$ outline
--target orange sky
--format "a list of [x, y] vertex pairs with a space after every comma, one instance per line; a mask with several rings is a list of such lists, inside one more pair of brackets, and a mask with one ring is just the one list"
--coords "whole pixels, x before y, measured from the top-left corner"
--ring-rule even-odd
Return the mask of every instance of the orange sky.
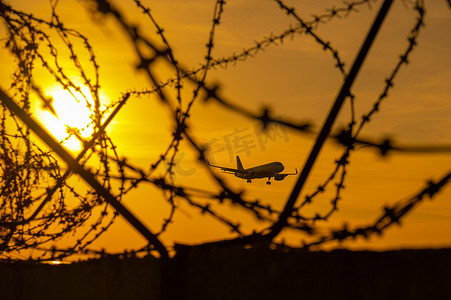
[[[221, 96], [256, 112], [260, 112], [262, 107], [270, 106], [274, 115], [294, 121], [311, 121], [318, 130], [341, 86], [342, 79], [331, 57], [307, 36], [298, 34], [291, 38], [287, 38], [282, 45], [272, 46], [245, 61], [210, 71], [206, 83], [219, 83]], [[363, 131], [362, 136], [380, 140], [388, 136], [401, 144], [451, 144], [451, 70], [450, 9], [445, 1], [427, 1], [425, 24], [418, 41], [418, 46], [409, 58], [410, 64], [402, 69], [380, 111]], [[346, 222], [352, 225], [369, 224], [379, 216], [383, 206], [410, 196], [422, 188], [427, 180], [437, 179], [450, 170], [451, 154], [393, 154], [382, 158], [372, 149], [362, 149], [353, 153], [339, 211], [325, 227], [337, 227]], [[245, 168], [272, 161], [282, 161], [287, 173], [301, 168], [313, 144], [313, 138], [288, 129], [278, 128], [276, 138], [263, 145], [258, 141], [257, 121], [247, 119], [212, 102], [200, 102], [195, 103], [189, 125], [194, 136], [204, 144], [211, 143], [214, 153], [210, 153], [210, 159], [221, 165], [235, 167], [234, 156], [240, 155]], [[86, 35], [93, 46], [100, 68], [102, 99], [106, 102], [118, 99], [123, 92], [150, 88], [150, 82], [143, 73], [136, 70], [137, 58], [127, 38], [111, 18], [103, 19], [101, 24], [94, 24], [83, 5], [76, 1], [60, 1], [57, 10], [66, 27], [75, 29]], [[146, 169], [165, 150], [170, 137], [172, 123], [167, 110], [152, 97], [132, 97], [111, 126], [110, 136], [118, 146], [118, 152], [132, 163]], [[199, 0], [185, 1], [143, 0], [162, 27], [178, 61], [187, 69], [197, 68], [204, 61], [215, 1]], [[403, 1], [396, 1], [354, 85], [357, 118], [370, 109], [382, 90], [385, 81], [407, 45], [407, 37], [417, 17]], [[236, 1], [228, 0], [216, 36], [213, 57], [218, 58], [240, 52], [271, 34], [277, 35], [296, 23], [271, 1]], [[380, 238], [343, 244], [348, 248], [387, 249], [411, 247], [451, 247], [451, 190], [448, 186], [432, 201], [426, 201], [403, 219], [402, 226], [393, 226]], [[371, 10], [365, 5], [358, 8], [359, 12], [321, 25], [316, 32], [336, 48], [349, 68], [382, 1], [377, 1]], [[175, 242], [192, 244], [230, 237], [229, 229], [181, 203], [181, 208], [176, 214], [174, 223], [161, 238], [168, 246]], [[143, 185], [125, 197], [125, 204], [153, 230], [157, 230], [167, 215], [168, 208], [159, 190]], [[245, 190], [249, 199], [259, 198], [277, 208], [281, 208], [296, 180], [295, 175], [267, 186], [264, 179], [249, 184], [235, 177], [224, 175], [224, 180], [238, 190]], [[176, 170], [176, 183], [215, 191], [215, 185], [201, 166], [189, 145], [182, 143], [179, 156], [181, 165]], [[111, 229], [95, 242], [94, 247], [118, 251], [140, 247], [145, 241], [120, 218]], [[304, 190], [304, 195], [311, 192], [328, 177], [342, 149], [327, 142]], [[301, 17], [311, 21], [311, 15], [324, 13], [326, 8], [341, 7], [342, 1], [290, 1]], [[155, 30], [134, 5], [132, 1], [112, 1], [120, 7], [132, 23], [140, 24], [140, 28], [153, 39]], [[12, 6], [46, 19], [50, 17], [49, 3], [45, 1], [17, 0], [9, 1]], [[242, 223], [246, 233], [263, 226], [242, 210], [225, 207], [220, 213]], [[6, 72], [0, 74], [1, 88], [7, 89], [14, 60], [2, 47], [0, 65]], [[228, 142], [236, 133], [249, 136], [250, 150], [229, 148]], [[325, 194], [305, 214], [328, 211], [331, 194]], [[347, 102], [334, 128], [342, 128], [349, 120], [349, 106]], [[54, 83], [43, 73], [39, 82], [48, 93]], [[302, 235], [289, 232], [282, 234], [294, 245], [298, 245]], [[173, 75], [162, 65], [156, 72], [161, 82]], [[52, 125], [36, 112], [46, 127]], [[190, 98], [191, 88], [187, 88], [186, 99]], [[6, 36], [2, 25], [0, 40]]]

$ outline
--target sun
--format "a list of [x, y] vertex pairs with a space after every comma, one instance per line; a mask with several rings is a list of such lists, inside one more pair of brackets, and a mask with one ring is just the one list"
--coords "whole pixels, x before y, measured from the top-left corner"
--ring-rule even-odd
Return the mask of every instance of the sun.
[[[93, 121], [92, 119], [94, 107], [94, 102], [88, 87], [84, 86], [80, 86], [80, 91], [68, 90], [63, 89], [60, 85], [54, 85], [49, 87], [45, 91], [45, 95], [53, 97], [53, 107], [56, 113], [56, 116], [48, 110], [44, 110], [38, 101], [35, 108], [36, 114], [39, 120], [53, 136], [67, 148], [73, 152], [79, 152], [82, 148], [82, 142], [76, 136], [68, 134], [73, 129], [77, 129], [81, 137], [87, 139], [93, 134]], [[105, 93], [101, 92], [98, 94], [103, 107], [109, 103], [109, 99]]]

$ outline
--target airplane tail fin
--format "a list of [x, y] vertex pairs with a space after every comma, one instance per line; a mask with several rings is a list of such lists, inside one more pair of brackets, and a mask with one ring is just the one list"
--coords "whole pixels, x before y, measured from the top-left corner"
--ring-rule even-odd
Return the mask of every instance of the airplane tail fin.
[[244, 170], [243, 166], [240, 160], [239, 156], [236, 156], [237, 168], [239, 170]]

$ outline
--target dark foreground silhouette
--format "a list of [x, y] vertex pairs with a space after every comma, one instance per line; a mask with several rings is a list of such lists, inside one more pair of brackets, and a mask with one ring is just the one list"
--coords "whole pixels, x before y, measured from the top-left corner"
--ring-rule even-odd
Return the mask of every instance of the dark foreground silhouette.
[[5, 262], [0, 264], [0, 283], [1, 299], [163, 299], [450, 299], [451, 295], [449, 288], [451, 280], [451, 249], [404, 250], [383, 252], [355, 252], [344, 250], [337, 250], [330, 252], [303, 252], [295, 251], [287, 252], [263, 249], [233, 249], [209, 250], [197, 248], [183, 247], [173, 259], [164, 263], [151, 256], [140, 258], [116, 256], [64, 265], [47, 265], [28, 262], [12, 263]]

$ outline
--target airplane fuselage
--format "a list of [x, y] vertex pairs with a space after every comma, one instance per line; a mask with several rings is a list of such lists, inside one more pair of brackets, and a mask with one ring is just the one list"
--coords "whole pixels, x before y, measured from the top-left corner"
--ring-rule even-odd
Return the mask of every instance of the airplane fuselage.
[[284, 169], [283, 163], [277, 162], [273, 162], [266, 164], [250, 168], [245, 169], [242, 164], [238, 156], [236, 156], [237, 168], [224, 167], [210, 164], [207, 160], [208, 165], [212, 167], [219, 168], [224, 172], [229, 174], [233, 174], [237, 177], [242, 179], [246, 179], [248, 183], [252, 183], [252, 179], [262, 178], [266, 178], [268, 179], [266, 183], [267, 185], [271, 185], [270, 179], [274, 178], [275, 181], [279, 181], [283, 180], [289, 175], [297, 175], [297, 168], [295, 173], [281, 173]]
[[278, 162], [274, 162], [270, 163], [251, 168], [245, 169], [243, 173], [241, 173], [235, 172], [235, 176], [240, 178], [247, 179], [263, 178], [270, 177], [274, 176], [275, 174], [283, 171], [284, 167], [282, 163]]

